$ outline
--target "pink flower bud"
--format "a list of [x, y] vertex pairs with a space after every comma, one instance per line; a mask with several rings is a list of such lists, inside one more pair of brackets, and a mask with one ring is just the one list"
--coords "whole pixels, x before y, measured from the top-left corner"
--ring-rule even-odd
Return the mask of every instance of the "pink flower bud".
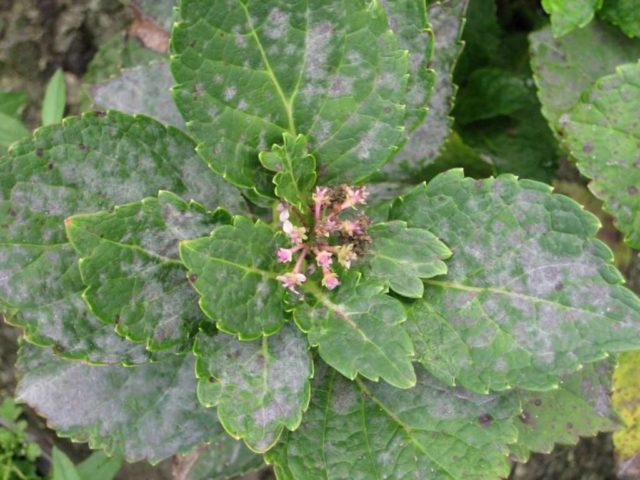
[[328, 251], [324, 250], [321, 250], [316, 252], [316, 261], [319, 267], [328, 268], [332, 263], [332, 253]]
[[279, 213], [279, 218], [280, 222], [283, 222], [288, 221], [288, 220], [290, 216], [289, 210], [284, 210]]
[[283, 287], [286, 288], [295, 293], [298, 293], [296, 289], [297, 286], [300, 285], [306, 281], [306, 276], [301, 273], [289, 272], [282, 275], [277, 276], [276, 279], [281, 282]]
[[307, 239], [306, 230], [304, 227], [292, 227], [288, 233], [285, 229], [285, 232], [291, 240], [293, 244], [300, 244]]
[[279, 248], [277, 251], [277, 261], [280, 263], [287, 263], [291, 261], [293, 256], [294, 250], [290, 248], [289, 249], [285, 248]]
[[346, 234], [346, 235], [350, 235], [359, 234], [363, 233], [362, 229], [359, 223], [347, 220], [344, 220], [340, 225], [340, 230]]
[[328, 194], [329, 192], [329, 188], [327, 187], [321, 187], [317, 186], [315, 192], [312, 196], [313, 199], [316, 204], [325, 205], [329, 202], [329, 198]]
[[365, 186], [353, 188], [348, 186], [345, 187], [346, 194], [346, 198], [341, 207], [343, 210], [347, 208], [354, 207], [355, 205], [362, 204], [366, 203], [366, 198], [368, 197], [368, 193]]
[[338, 286], [340, 285], [340, 283], [335, 273], [330, 271], [325, 271], [324, 274], [322, 281], [322, 285], [326, 287], [327, 289], [332, 290]]

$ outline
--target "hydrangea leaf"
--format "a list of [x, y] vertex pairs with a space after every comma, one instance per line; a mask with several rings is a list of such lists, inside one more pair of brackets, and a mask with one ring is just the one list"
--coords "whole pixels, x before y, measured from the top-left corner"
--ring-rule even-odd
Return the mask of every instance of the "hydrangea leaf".
[[106, 81], [91, 86], [94, 108], [106, 110], [113, 109], [133, 114], [141, 113], [161, 121], [166, 124], [181, 128], [185, 128], [185, 123], [177, 109], [170, 90], [174, 83], [173, 78], [169, 70], [168, 61], [158, 61], [153, 63], [123, 69], [118, 75]]
[[186, 480], [228, 480], [252, 472], [264, 466], [263, 458], [249, 450], [242, 442], [234, 440], [226, 434], [217, 438], [215, 442], [202, 445], [190, 453], [184, 456], [174, 457], [172, 472], [175, 478], [180, 478]]
[[426, 115], [428, 102], [435, 82], [435, 71], [429, 67], [433, 53], [434, 43], [434, 36], [427, 18], [427, 2], [412, 0], [380, 0], [387, 14], [389, 25], [397, 36], [399, 47], [409, 52], [409, 77], [407, 90], [405, 128], [405, 134], [410, 134], [424, 119]]
[[515, 423], [518, 430], [518, 442], [510, 447], [512, 457], [522, 462], [527, 461], [531, 452], [550, 453], [556, 444], [575, 445], [580, 437], [593, 436], [602, 431], [612, 431], [618, 428], [619, 423], [611, 407], [610, 395], [611, 383], [611, 362], [605, 361], [588, 365], [582, 370], [570, 376], [560, 384], [559, 388], [545, 392], [534, 392], [518, 391], [522, 409]]
[[190, 272], [191, 284], [201, 296], [200, 305], [206, 315], [217, 322], [218, 329], [246, 340], [256, 339], [262, 335], [270, 335], [276, 333], [288, 319], [283, 308], [284, 291], [276, 279], [277, 273], [276, 252], [279, 240], [270, 227], [260, 221], [254, 223], [246, 217], [234, 217], [233, 225], [219, 227], [208, 237], [181, 242], [180, 247], [180, 255], [183, 262]]
[[374, 172], [385, 163], [402, 140], [408, 71], [408, 53], [400, 49], [395, 35], [389, 28], [384, 9], [377, 1], [357, 0], [342, 3], [338, 9], [333, 1], [304, 2], [285, 0], [268, 9], [261, 0], [238, 1], [231, 10], [223, 0], [188, 0], [181, 2], [181, 22], [173, 29], [173, 52], [172, 70], [178, 84], [175, 91], [177, 103], [193, 134], [200, 142], [198, 150], [214, 169], [234, 184], [266, 190], [270, 181], [258, 164], [258, 152], [281, 140], [283, 132], [307, 134], [311, 154], [317, 159], [321, 182], [355, 182]]
[[614, 409], [620, 416], [624, 424], [624, 428], [614, 433], [613, 438], [615, 449], [622, 467], [626, 465], [638, 465], [640, 458], [640, 352], [632, 352], [621, 355], [619, 359], [619, 364], [614, 373], [613, 379], [614, 387], [612, 400]]
[[640, 43], [631, 41], [614, 28], [598, 21], [594, 21], [586, 27], [572, 32], [560, 39], [554, 39], [550, 28], [544, 28], [529, 35], [531, 47], [531, 64], [538, 90], [538, 96], [542, 105], [542, 112], [552, 128], [558, 135], [563, 136], [558, 120], [576, 105], [584, 93], [589, 90], [597, 79], [603, 76], [614, 73], [616, 66], [625, 63], [636, 61], [640, 56]]
[[114, 205], [135, 201], [144, 196], [156, 195], [159, 189], [171, 190], [188, 199], [195, 198], [214, 209], [220, 201], [234, 210], [242, 206], [242, 196], [212, 172], [195, 154], [193, 142], [177, 129], [165, 127], [146, 117], [111, 112], [66, 119], [63, 125], [39, 129], [32, 139], [17, 144], [8, 155], [0, 161], [0, 271], [0, 302], [8, 320], [24, 328], [29, 341], [45, 346], [55, 346], [58, 353], [70, 357], [108, 363], [120, 361], [138, 363], [146, 358], [143, 346], [127, 342], [91, 314], [80, 296], [85, 287], [81, 280], [75, 251], [67, 241], [63, 223], [64, 218], [75, 213], [105, 210]]
[[479, 154], [494, 165], [494, 173], [512, 173], [520, 177], [549, 182], [553, 180], [560, 154], [557, 142], [548, 124], [540, 111], [540, 106], [535, 100], [535, 95], [532, 91], [530, 98], [535, 101], [530, 106], [517, 111], [508, 116], [502, 116], [480, 122], [472, 123], [459, 128], [460, 133], [465, 142], [471, 147], [475, 148]]
[[295, 327], [286, 326], [275, 335], [250, 342], [240, 341], [235, 337], [221, 333], [211, 337], [201, 332], [193, 349], [197, 357], [196, 373], [199, 380], [197, 389], [200, 402], [207, 407], [217, 406], [218, 417], [223, 426], [233, 437], [243, 439], [252, 450], [262, 453], [271, 448], [278, 440], [284, 429], [294, 430], [301, 424], [303, 412], [309, 404], [310, 390], [309, 378], [312, 374], [312, 364], [305, 337]]
[[317, 346], [322, 359], [346, 377], [353, 379], [359, 374], [374, 381], [382, 379], [398, 388], [409, 388], [415, 385], [416, 377], [411, 361], [414, 351], [410, 337], [400, 325], [406, 318], [404, 307], [398, 300], [386, 294], [386, 289], [382, 283], [371, 279], [365, 279], [354, 273], [346, 273], [341, 277], [342, 284], [332, 292], [324, 291], [312, 283], [305, 284], [303, 288], [311, 294], [310, 303], [299, 305], [294, 311], [294, 318], [299, 327], [307, 334], [309, 343], [313, 346]]
[[451, 256], [450, 250], [436, 237], [426, 229], [408, 228], [405, 222], [394, 221], [386, 223], [379, 223], [370, 228], [368, 232], [372, 239], [372, 244], [369, 251], [370, 259], [370, 274], [388, 281], [391, 289], [397, 293], [406, 297], [421, 298], [424, 290], [422, 279], [446, 274], [447, 270], [444, 260]]
[[0, 90], [0, 113], [14, 117], [19, 115], [28, 102], [29, 98], [27, 93], [22, 91], [12, 91]]
[[459, 92], [456, 106], [453, 113], [458, 123], [463, 125], [500, 116], [508, 116], [535, 103], [530, 96], [530, 89], [526, 84], [524, 78], [504, 69], [492, 67], [475, 69], [467, 80], [466, 87]]
[[214, 411], [199, 405], [195, 394], [196, 382], [193, 373], [195, 364], [193, 355], [170, 355], [159, 361], [130, 368], [119, 366], [94, 366], [58, 358], [48, 350], [26, 344], [20, 349], [19, 366], [22, 376], [18, 384], [16, 396], [18, 400], [27, 403], [38, 412], [59, 435], [80, 442], [88, 442], [92, 449], [104, 449], [108, 454], [121, 453], [130, 461], [146, 459], [154, 463], [177, 453], [185, 453], [197, 445], [217, 438], [222, 432]]
[[271, 151], [264, 151], [260, 153], [259, 158], [263, 166], [269, 170], [276, 172], [273, 181], [276, 195], [290, 204], [295, 206], [302, 211], [306, 211], [310, 198], [311, 192], [316, 182], [316, 165], [315, 158], [308, 153], [306, 137], [302, 135], [294, 136], [286, 132], [283, 135], [283, 145], [274, 145]]
[[551, 16], [551, 26], [554, 37], [561, 37], [577, 28], [582, 28], [592, 21], [596, 11], [601, 8], [603, 0], [542, 0], [543, 9]]
[[197, 238], [210, 233], [222, 221], [229, 220], [229, 215], [223, 211], [216, 215], [209, 213], [200, 205], [194, 202], [188, 203], [170, 192], [160, 192], [158, 196], [116, 207], [112, 211], [72, 216], [65, 221], [67, 236], [81, 258], [80, 267], [83, 282], [87, 287], [83, 295], [95, 316], [107, 324], [114, 324], [118, 333], [135, 342], [144, 342], [149, 350], [190, 349], [188, 341], [196, 332], [199, 324], [204, 317], [197, 303], [198, 296], [186, 281], [186, 270], [179, 260], [178, 241]]
[[416, 387], [406, 390], [399, 390], [383, 383], [375, 384], [360, 380], [350, 382], [330, 370], [316, 376], [310, 408], [300, 429], [288, 434], [275, 448], [266, 454], [267, 461], [273, 464], [279, 480], [330, 478], [338, 480], [356, 479], [415, 478], [470, 480], [505, 477], [509, 474], [508, 447], [517, 437], [513, 419], [520, 409], [515, 395], [479, 395], [460, 388], [447, 387], [420, 369]]
[[617, 26], [629, 37], [640, 37], [640, 9], [634, 0], [605, 0], [601, 12], [601, 17]]
[[565, 131], [565, 141], [577, 163], [578, 168], [582, 174], [591, 179], [589, 186], [594, 195], [604, 201], [604, 210], [615, 217], [615, 225], [625, 236], [626, 241], [632, 248], [640, 248], [640, 150], [638, 146], [640, 131], [638, 116], [640, 109], [640, 63], [619, 66], [615, 74], [601, 78], [595, 84], [592, 91], [574, 107], [560, 124]]
[[[406, 328], [413, 329], [418, 358], [426, 368], [443, 379], [455, 379], [466, 388], [482, 392], [516, 387], [533, 390], [547, 390], [559, 384], [560, 379], [589, 363], [602, 359], [609, 353], [637, 349], [640, 344], [640, 299], [622, 285], [623, 278], [613, 265], [611, 250], [594, 237], [600, 222], [568, 197], [551, 194], [551, 187], [531, 180], [519, 180], [510, 174], [484, 180], [465, 179], [461, 170], [452, 170], [433, 179], [428, 186], [421, 186], [397, 202], [391, 214], [392, 218], [406, 221], [409, 227], [428, 228], [450, 248], [454, 255], [447, 261], [448, 271], [446, 277], [425, 280], [424, 300], [415, 303]], [[416, 332], [424, 332], [423, 338], [416, 338]]]
[[444, 0], [431, 3], [428, 8], [428, 16], [435, 39], [435, 47], [430, 66], [436, 73], [435, 84], [428, 105], [428, 113], [424, 121], [411, 134], [402, 148], [382, 169], [382, 174], [394, 181], [400, 178], [410, 178], [430, 164], [438, 155], [450, 132], [452, 121], [449, 113], [452, 108], [456, 89], [453, 83], [453, 71], [463, 47], [461, 40], [468, 0]]

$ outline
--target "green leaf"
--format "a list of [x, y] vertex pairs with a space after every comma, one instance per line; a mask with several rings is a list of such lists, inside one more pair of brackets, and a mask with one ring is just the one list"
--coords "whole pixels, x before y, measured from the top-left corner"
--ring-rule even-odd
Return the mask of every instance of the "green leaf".
[[17, 405], [11, 397], [5, 397], [0, 405], [0, 418], [1, 418], [9, 422], [15, 422], [22, 413], [22, 409]]
[[190, 349], [189, 340], [196, 332], [200, 323], [204, 317], [197, 304], [197, 295], [187, 283], [185, 267], [179, 261], [178, 244], [181, 240], [197, 238], [210, 233], [221, 222], [219, 216], [211, 214], [195, 202], [188, 203], [170, 192], [160, 192], [157, 198], [147, 198], [142, 201], [115, 207], [112, 211], [72, 216], [65, 221], [67, 236], [81, 258], [80, 267], [83, 282], [87, 287], [83, 294], [94, 315], [107, 324], [114, 324], [118, 333], [135, 342], [144, 342], [148, 350]]
[[[464, 47], [457, 60], [454, 73], [453, 82], [461, 85], [465, 83], [474, 70], [490, 66], [497, 66], [496, 61], [500, 58], [505, 59], [513, 56], [516, 52], [512, 50], [506, 55], [501, 55], [501, 51], [505, 46], [507, 38], [498, 18], [497, 5], [496, 0], [470, 0], [464, 16], [464, 28], [462, 36]], [[456, 99], [456, 104], [460, 103]]]
[[466, 87], [459, 92], [456, 106], [453, 113], [458, 123], [464, 125], [480, 120], [484, 120], [500, 116], [508, 116], [535, 103], [530, 96], [530, 91], [525, 83], [525, 79], [503, 69], [492, 67], [476, 69], [467, 80]]
[[64, 453], [54, 446], [52, 452], [52, 480], [83, 480], [72, 461], [64, 454]]
[[81, 479], [102, 480], [112, 480], [122, 468], [124, 460], [121, 455], [115, 455], [111, 457], [107, 456], [104, 452], [98, 451], [91, 454], [89, 457], [79, 464], [76, 467]]
[[294, 136], [286, 132], [283, 135], [283, 145], [274, 145], [271, 151], [264, 151], [259, 154], [260, 163], [268, 170], [277, 172], [273, 179], [276, 195], [290, 204], [296, 206], [300, 211], [305, 212], [310, 201], [311, 192], [316, 182], [316, 164], [315, 159], [312, 155], [308, 154], [306, 137], [302, 135]]
[[594, 238], [600, 222], [568, 197], [551, 194], [550, 186], [508, 175], [482, 181], [464, 178], [461, 170], [452, 170], [433, 179], [427, 187], [421, 186], [396, 203], [390, 218], [405, 220], [410, 227], [428, 228], [450, 248], [454, 255], [447, 261], [448, 273], [444, 278], [425, 280], [425, 300], [413, 303], [407, 326], [414, 339], [418, 358], [427, 369], [447, 383], [457, 380], [463, 387], [482, 392], [516, 387], [534, 390], [546, 390], [558, 385], [562, 377], [604, 357], [609, 353], [637, 349], [640, 344], [640, 299], [622, 285], [623, 277], [613, 266], [611, 250]]
[[202, 445], [192, 452], [184, 456], [173, 457], [173, 471], [174, 477], [186, 480], [225, 480], [254, 471], [265, 465], [261, 455], [257, 455], [245, 447], [242, 442], [235, 441], [229, 435], [223, 435], [215, 443]]
[[[488, 161], [494, 164], [494, 173], [510, 173], [523, 177], [551, 183], [560, 156], [557, 143], [541, 113], [529, 67], [529, 45], [525, 34], [511, 31], [503, 31], [498, 19], [495, 2], [491, 0], [479, 0], [472, 3], [468, 12], [464, 35], [465, 49], [458, 63], [455, 80], [461, 85], [453, 114], [456, 120], [456, 128], [466, 144], [473, 148]], [[509, 15], [503, 11], [501, 15]]]
[[0, 91], [0, 113], [14, 117], [18, 115], [21, 110], [28, 102], [28, 96], [26, 92], [16, 91]]
[[109, 110], [113, 109], [133, 114], [144, 114], [161, 121], [166, 124], [181, 128], [185, 128], [185, 123], [177, 109], [170, 90], [174, 83], [168, 65], [168, 61], [160, 61], [123, 69], [118, 75], [106, 81], [90, 86], [95, 109]]
[[148, 356], [143, 346], [127, 342], [115, 333], [112, 325], [105, 325], [91, 314], [80, 295], [85, 289], [77, 264], [76, 253], [66, 239], [63, 220], [73, 213], [106, 210], [114, 205], [135, 201], [142, 197], [154, 195], [161, 189], [171, 190], [188, 199], [197, 198], [208, 208], [216, 208], [219, 202], [238, 212], [243, 201], [239, 193], [210, 171], [195, 153], [193, 141], [176, 129], [165, 127], [151, 119], [111, 112], [66, 119], [62, 125], [40, 128], [31, 139], [17, 144], [8, 155], [0, 161], [0, 283], [0, 305], [8, 321], [23, 327], [29, 341], [45, 346], [55, 346], [57, 352], [71, 358], [81, 358], [100, 363], [143, 363]]
[[4, 150], [17, 141], [29, 136], [30, 132], [19, 119], [8, 115], [0, 111], [0, 149]]
[[428, 104], [428, 116], [411, 134], [402, 148], [382, 169], [382, 173], [391, 180], [402, 178], [415, 178], [415, 172], [422, 170], [436, 158], [449, 135], [452, 121], [449, 116], [456, 90], [452, 80], [454, 67], [463, 47], [461, 40], [468, 0], [444, 1], [431, 3], [428, 8], [428, 17], [431, 24], [435, 40], [434, 54], [430, 66], [435, 72], [436, 76], [432, 94]]
[[410, 134], [425, 118], [427, 111], [427, 107], [435, 81], [435, 71], [429, 68], [434, 48], [434, 35], [428, 22], [426, 2], [413, 0], [379, 0], [387, 14], [389, 25], [396, 35], [399, 48], [409, 51], [409, 74], [406, 103], [405, 135]]
[[294, 309], [294, 319], [302, 330], [307, 333], [309, 343], [313, 346], [317, 346], [322, 359], [348, 378], [353, 379], [359, 374], [376, 382], [380, 378], [399, 388], [409, 388], [415, 385], [416, 378], [411, 362], [414, 352], [410, 337], [400, 325], [406, 318], [404, 307], [399, 301], [386, 294], [386, 289], [383, 284], [374, 280], [362, 279], [359, 274], [346, 273], [341, 277], [342, 285], [333, 291], [325, 292], [311, 282], [304, 284], [303, 288], [312, 295], [308, 304], [303, 304]]
[[63, 119], [66, 100], [66, 87], [64, 75], [62, 69], [58, 69], [51, 78], [47, 85], [43, 102], [41, 115], [42, 119], [42, 125], [45, 126], [59, 123]]
[[198, 397], [201, 403], [208, 407], [216, 406], [220, 422], [233, 437], [243, 439], [252, 450], [262, 453], [271, 448], [278, 440], [285, 427], [290, 430], [295, 430], [301, 424], [303, 411], [308, 407], [310, 392], [309, 378], [312, 374], [312, 363], [305, 338], [294, 327], [286, 326], [277, 334], [251, 342], [242, 342], [232, 336], [220, 333], [212, 337], [202, 333], [198, 336], [194, 349], [197, 358], [196, 369], [198, 379]]
[[443, 260], [451, 257], [451, 252], [440, 240], [426, 229], [408, 228], [405, 222], [396, 221], [377, 224], [370, 228], [368, 232], [372, 239], [370, 250], [370, 274], [389, 282], [390, 288], [400, 295], [413, 298], [421, 298], [424, 290], [422, 279], [446, 274], [447, 268]]
[[447, 387], [421, 370], [415, 388], [401, 391], [383, 383], [375, 384], [360, 380], [349, 382], [332, 370], [322, 369], [316, 374], [311, 405], [301, 428], [285, 437], [266, 457], [274, 466], [279, 480], [332, 479], [362, 479], [409, 478], [471, 480], [505, 477], [509, 474], [508, 445], [516, 440], [518, 434], [512, 421], [520, 407], [514, 395], [478, 395], [459, 388]]
[[614, 409], [620, 415], [625, 427], [614, 433], [613, 438], [616, 453], [622, 466], [628, 466], [637, 465], [640, 457], [640, 352], [631, 352], [620, 356], [619, 364], [614, 373], [613, 379], [614, 387], [612, 401]]
[[604, 4], [601, 11], [601, 17], [618, 26], [628, 37], [640, 37], [640, 9], [634, 0], [604, 0]]
[[579, 102], [582, 95], [589, 90], [597, 79], [603, 76], [614, 73], [616, 66], [624, 63], [633, 62], [640, 58], [640, 43], [629, 40], [616, 29], [603, 23], [595, 21], [586, 27], [575, 31], [560, 39], [554, 39], [549, 27], [530, 34], [531, 52], [531, 64], [538, 90], [538, 95], [542, 105], [542, 113], [554, 131], [561, 137], [562, 130], [559, 124], [560, 117], [569, 111]]
[[551, 17], [551, 24], [554, 37], [562, 37], [575, 29], [584, 27], [591, 22], [594, 16], [595, 12], [601, 8], [603, 0], [542, 0], [542, 5], [544, 9]]
[[180, 242], [180, 255], [184, 264], [189, 270], [192, 285], [201, 296], [200, 305], [205, 314], [216, 322], [219, 329], [245, 340], [255, 339], [261, 336], [274, 334], [283, 326], [287, 319], [282, 303], [285, 292], [276, 279], [277, 273], [276, 253], [278, 241], [271, 228], [260, 221], [254, 223], [246, 217], [236, 216], [232, 225], [219, 227], [209, 237]]
[[129, 462], [145, 459], [154, 463], [177, 453], [184, 453], [201, 443], [216, 439], [221, 430], [214, 411], [200, 406], [195, 395], [196, 382], [193, 373], [196, 364], [193, 355], [169, 355], [159, 361], [131, 368], [119, 366], [94, 366], [58, 358], [45, 349], [24, 343], [19, 354], [19, 368], [22, 373], [16, 392], [18, 401], [26, 402], [46, 419], [59, 436], [70, 438], [77, 442], [88, 442], [91, 449], [104, 449], [108, 455], [123, 454]]
[[465, 142], [476, 150], [487, 162], [491, 162], [494, 166], [494, 173], [512, 173], [520, 177], [549, 182], [553, 180], [560, 154], [556, 139], [540, 111], [540, 104], [535, 100], [535, 95], [532, 91], [529, 99], [533, 100], [529, 107], [514, 112], [507, 117], [502, 116], [458, 127], [460, 134]]
[[553, 450], [554, 444], [575, 445], [580, 437], [595, 436], [598, 432], [616, 430], [619, 425], [611, 406], [610, 395], [612, 370], [609, 360], [589, 365], [582, 370], [570, 376], [556, 389], [545, 392], [534, 392], [518, 391], [522, 408], [515, 423], [518, 430], [518, 442], [510, 446], [512, 457], [523, 463], [528, 460], [530, 452], [549, 453]]
[[640, 135], [640, 126], [638, 122], [638, 111], [640, 111], [640, 63], [619, 66], [614, 75], [606, 76], [596, 82], [592, 91], [579, 102], [561, 121], [561, 126], [566, 132], [565, 141], [572, 155], [577, 161], [578, 168], [583, 175], [591, 179], [589, 187], [596, 197], [604, 201], [604, 210], [615, 217], [615, 225], [625, 236], [625, 240], [632, 248], [640, 248], [640, 151], [638, 147], [638, 139]]
[[258, 152], [281, 140], [283, 132], [307, 134], [310, 151], [318, 163], [321, 182], [356, 182], [374, 172], [385, 163], [402, 140], [408, 69], [408, 52], [399, 49], [397, 39], [389, 27], [383, 7], [377, 2], [358, 0], [344, 2], [336, 9], [334, 2], [317, 2], [282, 1], [272, 8], [266, 8], [262, 0], [236, 1], [231, 9], [224, 0], [186, 0], [181, 3], [181, 22], [173, 29], [172, 42], [173, 51], [172, 70], [177, 82], [176, 101], [193, 134], [200, 142], [198, 150], [217, 172], [237, 185], [269, 191], [268, 178], [258, 164]]

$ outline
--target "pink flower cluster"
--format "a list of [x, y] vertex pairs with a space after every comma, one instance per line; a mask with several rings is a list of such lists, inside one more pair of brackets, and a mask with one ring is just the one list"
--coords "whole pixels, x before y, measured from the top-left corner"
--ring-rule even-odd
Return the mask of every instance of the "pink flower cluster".
[[305, 273], [310, 274], [320, 267], [322, 273], [322, 285], [331, 291], [341, 284], [334, 269], [334, 261], [347, 270], [363, 251], [363, 246], [371, 242], [366, 232], [370, 222], [366, 216], [361, 214], [353, 218], [342, 218], [343, 211], [356, 210], [358, 205], [364, 204], [368, 195], [365, 187], [354, 187], [342, 185], [337, 187], [317, 187], [312, 197], [312, 224], [308, 227], [294, 224], [292, 213], [300, 223], [304, 223], [303, 216], [300, 212], [289, 204], [283, 203], [278, 206], [279, 216], [283, 231], [291, 242], [291, 247], [277, 249], [277, 260], [281, 263], [295, 262], [291, 271], [277, 277], [284, 287], [298, 294], [296, 288], [307, 280]]

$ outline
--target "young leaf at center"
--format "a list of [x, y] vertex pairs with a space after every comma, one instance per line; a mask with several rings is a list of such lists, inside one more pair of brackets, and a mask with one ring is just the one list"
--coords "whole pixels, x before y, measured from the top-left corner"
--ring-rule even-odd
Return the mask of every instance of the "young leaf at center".
[[424, 290], [422, 279], [446, 274], [447, 268], [444, 259], [451, 257], [451, 251], [435, 236], [426, 229], [408, 228], [405, 222], [397, 221], [377, 224], [367, 230], [373, 240], [370, 249], [370, 274], [389, 281], [390, 288], [400, 295], [412, 298], [421, 298]]
[[294, 136], [288, 133], [283, 133], [283, 145], [274, 145], [271, 151], [264, 151], [260, 153], [259, 158], [263, 166], [269, 170], [276, 172], [273, 180], [276, 195], [281, 199], [296, 207], [303, 212], [307, 211], [311, 192], [316, 182], [316, 163], [314, 157], [308, 153], [306, 137], [302, 135]]
[[307, 333], [310, 345], [319, 347], [319, 353], [323, 360], [348, 378], [353, 379], [359, 374], [376, 382], [380, 378], [399, 388], [409, 388], [415, 385], [416, 378], [411, 361], [414, 351], [411, 339], [401, 325], [407, 317], [402, 302], [386, 294], [386, 289], [383, 283], [376, 280], [363, 278], [359, 274], [350, 272], [343, 275], [340, 287], [330, 292], [326, 292], [310, 282], [303, 287], [311, 295], [310, 303], [299, 305], [294, 311], [294, 318], [299, 327]]

